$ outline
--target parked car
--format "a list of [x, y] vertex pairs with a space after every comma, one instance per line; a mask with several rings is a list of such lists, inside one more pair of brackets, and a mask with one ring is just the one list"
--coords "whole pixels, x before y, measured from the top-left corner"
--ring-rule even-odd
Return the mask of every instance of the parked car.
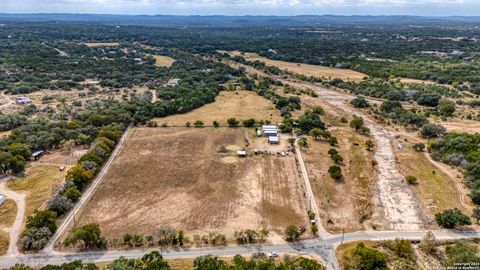
[[275, 257], [273, 258], [278, 257], [279, 257], [279, 256], [278, 252], [274, 251], [272, 251], [268, 253], [269, 258], [270, 257]]

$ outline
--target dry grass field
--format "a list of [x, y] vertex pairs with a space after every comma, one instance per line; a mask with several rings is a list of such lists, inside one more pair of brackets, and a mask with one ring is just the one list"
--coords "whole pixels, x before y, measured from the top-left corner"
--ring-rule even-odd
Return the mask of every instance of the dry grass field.
[[339, 141], [339, 147], [335, 148], [344, 159], [341, 166], [344, 177], [344, 181], [338, 182], [331, 178], [328, 172], [328, 167], [334, 164], [327, 152], [332, 148], [328, 143], [315, 141], [311, 140], [311, 145], [303, 150], [303, 155], [317, 203], [322, 213], [321, 219], [325, 228], [331, 232], [337, 233], [343, 230], [350, 231], [372, 228], [372, 226], [380, 227], [383, 221], [374, 216], [374, 208], [372, 200], [376, 172], [372, 165], [373, 153], [366, 150], [365, 142], [368, 138], [362, 135], [357, 134], [349, 128], [343, 127], [332, 130], [332, 135], [337, 137]]
[[[250, 61], [257, 61], [265, 62], [266, 65], [270, 66], [274, 66], [284, 70], [309, 76], [321, 77], [330, 78], [339, 78], [343, 80], [360, 81], [368, 75], [359, 72], [348, 69], [341, 69], [337, 68], [318, 65], [313, 65], [282, 61], [267, 59], [269, 58], [262, 57], [254, 53], [244, 53], [243, 57]], [[239, 55], [241, 52], [236, 51], [234, 52], [229, 52], [233, 55]]]
[[2, 230], [0, 230], [0, 256], [1, 256], [5, 255], [8, 249], [9, 243], [9, 237], [8, 233]]
[[230, 240], [235, 230], [268, 228], [268, 230], [281, 232], [289, 224], [303, 225], [308, 222], [305, 211], [306, 207], [303, 200], [299, 177], [293, 156], [252, 156], [241, 158], [236, 157], [236, 150], [245, 148], [245, 140], [248, 135], [246, 129], [214, 128], [138, 128], [133, 130], [124, 147], [106, 175], [102, 183], [77, 220], [81, 224], [96, 222], [100, 224], [103, 232], [107, 238], [120, 238], [126, 233], [135, 233], [150, 234], [162, 226], [171, 226], [177, 229], [185, 230], [188, 235], [215, 232], [224, 233]]
[[173, 58], [167, 56], [157, 55], [150, 55], [156, 60], [155, 65], [155, 66], [160, 67], [168, 67], [172, 66], [175, 61]]
[[8, 227], [12, 226], [12, 225], [15, 220], [15, 219], [17, 212], [17, 207], [16, 202], [10, 199], [6, 199], [4, 203], [0, 206], [0, 228], [5, 227], [9, 228]]
[[233, 117], [239, 120], [244, 120], [250, 118], [254, 118], [257, 120], [268, 120], [273, 123], [277, 123], [281, 122], [280, 113], [271, 102], [253, 92], [247, 91], [222, 91], [216, 98], [215, 102], [208, 104], [188, 113], [174, 115], [163, 118], [156, 118], [155, 121], [159, 124], [167, 123], [170, 126], [184, 126], [186, 122], [194, 123], [195, 121], [199, 120], [203, 121], [205, 125], [211, 126], [213, 121], [215, 120], [219, 122], [221, 126], [227, 126], [226, 120]]
[[106, 47], [117, 46], [121, 44], [117, 42], [96, 42], [94, 43], [82, 43], [85, 45], [89, 47]]
[[7, 182], [7, 187], [14, 191], [27, 194], [26, 199], [26, 214], [27, 216], [31, 214], [36, 210], [42, 207], [48, 200], [54, 188], [62, 182], [64, 177], [64, 172], [60, 172], [58, 166], [43, 164], [34, 164], [26, 169], [25, 177], [15, 179]]
[[[465, 213], [470, 213], [469, 209], [461, 201], [461, 195], [456, 187], [454, 180], [433, 165], [427, 158], [424, 153], [414, 151], [412, 147], [414, 142], [406, 142], [399, 140], [395, 140], [394, 148], [398, 163], [403, 175], [413, 175], [417, 177], [417, 184], [412, 186], [423, 212], [431, 219], [434, 224], [434, 214], [447, 209], [458, 208]], [[399, 150], [399, 144], [402, 144], [402, 148]]]

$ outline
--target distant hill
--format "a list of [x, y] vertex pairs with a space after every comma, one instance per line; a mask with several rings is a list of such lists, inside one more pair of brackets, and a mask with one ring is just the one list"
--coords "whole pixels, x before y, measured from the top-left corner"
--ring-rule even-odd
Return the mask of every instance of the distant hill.
[[298, 26], [327, 25], [332, 24], [339, 25], [343, 24], [347, 25], [356, 24], [372, 25], [377, 24], [420, 24], [425, 25], [443, 23], [447, 24], [452, 23], [480, 23], [480, 17], [463, 17], [459, 16], [445, 17], [398, 16], [349, 16], [323, 15], [317, 16], [313, 15], [291, 16], [181, 16], [159, 15], [120, 15], [98, 14], [48, 14], [44, 13], [34, 14], [10, 14], [0, 13], [0, 22], [7, 22], [11, 21], [32, 22], [38, 21], [45, 22], [85, 22], [115, 24], [156, 25], [177, 26], [216, 26], [220, 25], [229, 27], [252, 26]]

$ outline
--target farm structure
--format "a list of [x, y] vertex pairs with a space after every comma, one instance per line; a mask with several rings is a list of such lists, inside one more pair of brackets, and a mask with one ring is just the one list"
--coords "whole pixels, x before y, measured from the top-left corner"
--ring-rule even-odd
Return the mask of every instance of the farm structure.
[[16, 97], [16, 100], [17, 104], [22, 105], [27, 105], [33, 102], [32, 101], [31, 99], [27, 97], [22, 96], [20, 97]]
[[[305, 225], [309, 222], [306, 213], [307, 209], [300, 178], [293, 155], [255, 155], [244, 157], [251, 149], [247, 147], [245, 141], [248, 136], [248, 129], [214, 128], [179, 128], [136, 128], [132, 132], [124, 147], [105, 176], [104, 180], [77, 218], [77, 225], [92, 223], [99, 223], [105, 236], [110, 239], [122, 237], [126, 233], [153, 234], [160, 226], [170, 226], [191, 236], [195, 234], [203, 235], [212, 232], [224, 233], [228, 239], [232, 239], [235, 231], [250, 229], [268, 229], [273, 234], [281, 234], [288, 224]], [[130, 202], [118, 204], [121, 200]]]

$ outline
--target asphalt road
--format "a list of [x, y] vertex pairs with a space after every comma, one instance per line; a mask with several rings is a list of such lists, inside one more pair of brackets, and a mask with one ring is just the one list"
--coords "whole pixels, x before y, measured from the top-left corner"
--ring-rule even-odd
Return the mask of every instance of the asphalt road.
[[[193, 258], [200, 256], [209, 254], [217, 256], [232, 256], [237, 254], [246, 255], [250, 255], [255, 252], [268, 252], [272, 250], [278, 251], [280, 255], [288, 253], [292, 253], [317, 257], [323, 261], [329, 269], [338, 269], [337, 263], [334, 255], [335, 247], [344, 242], [363, 240], [386, 240], [399, 238], [413, 240], [421, 240], [427, 231], [398, 232], [396, 231], [363, 231], [351, 233], [331, 235], [325, 238], [308, 240], [292, 243], [273, 245], [264, 244], [254, 245], [220, 247], [198, 248], [171, 248], [163, 251], [163, 255], [166, 259]], [[101, 252], [77, 253], [65, 253], [50, 251], [44, 253], [18, 256], [14, 256], [0, 257], [0, 268], [8, 268], [18, 263], [22, 263], [32, 266], [40, 266], [48, 264], [59, 264], [75, 260], [81, 260], [84, 262], [109, 262], [122, 256], [128, 258], [139, 258], [153, 249], [145, 250], [128, 250]], [[437, 240], [448, 240], [465, 238], [480, 237], [480, 231], [456, 231], [438, 230], [433, 232]]]

